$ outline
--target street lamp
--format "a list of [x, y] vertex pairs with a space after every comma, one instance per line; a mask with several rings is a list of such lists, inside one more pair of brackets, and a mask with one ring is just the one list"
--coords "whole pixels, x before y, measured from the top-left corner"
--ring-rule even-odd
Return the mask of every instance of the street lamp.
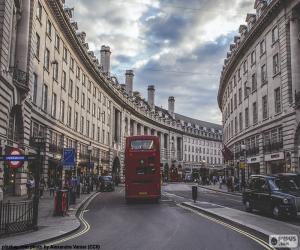
[[242, 174], [241, 178], [242, 176], [242, 180], [241, 184], [242, 182], [242, 187], [245, 187], [245, 175], [246, 159], [246, 145], [242, 144], [241, 147], [241, 149], [243, 153], [244, 160], [244, 164], [242, 170]]
[[93, 186], [91, 178], [91, 160], [92, 150], [91, 141], [90, 144], [88, 147], [89, 160], [88, 163], [89, 174], [88, 178], [89, 182], [89, 190], [93, 191], [91, 190], [93, 190]]

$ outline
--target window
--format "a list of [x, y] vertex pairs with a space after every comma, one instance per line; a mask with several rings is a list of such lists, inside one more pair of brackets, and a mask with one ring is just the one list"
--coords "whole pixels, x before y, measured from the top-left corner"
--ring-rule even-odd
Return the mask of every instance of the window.
[[245, 110], [245, 127], [248, 128], [249, 126], [249, 110], [248, 106]]
[[50, 62], [50, 52], [47, 48], [45, 51], [44, 64], [45, 69], [49, 72]]
[[238, 108], [237, 107], [237, 94], [235, 92], [234, 97], [234, 109]]
[[56, 34], [55, 39], [55, 47], [57, 50], [58, 52], [60, 48], [60, 38], [58, 34]]
[[100, 136], [101, 137], [100, 131], [100, 127], [97, 127], [97, 141], [100, 142], [100, 138], [101, 140]]
[[35, 55], [38, 59], [40, 55], [40, 35], [39, 37], [38, 33], [36, 33], [36, 48]]
[[106, 130], [102, 129], [102, 143], [105, 143], [105, 131]]
[[105, 111], [103, 111], [102, 115], [103, 113], [102, 122], [105, 123], [105, 117], [106, 119]]
[[90, 98], [87, 98], [87, 112], [90, 113], [91, 105]]
[[90, 131], [90, 122], [88, 119], [86, 122], [86, 136], [89, 137]]
[[278, 41], [279, 37], [278, 31], [278, 27], [276, 26], [275, 26], [272, 31], [272, 43], [276, 43], [274, 42]]
[[241, 69], [239, 67], [238, 72], [238, 78], [240, 81], [241, 77]]
[[76, 71], [76, 76], [79, 80], [80, 78], [80, 68], [81, 67], [77, 66]]
[[52, 95], [52, 106], [51, 115], [55, 118], [56, 118], [56, 114], [57, 100], [57, 96], [54, 92]]
[[243, 70], [244, 74], [247, 72], [248, 68], [247, 60], [245, 60], [243, 64]]
[[52, 26], [52, 25], [49, 19], [48, 18], [47, 23], [46, 32], [49, 37], [51, 38]]
[[75, 102], [79, 103], [77, 102], [79, 102], [79, 88], [80, 87], [76, 86], [75, 93]]
[[236, 87], [236, 75], [234, 75], [233, 78], [234, 87]]
[[92, 105], [92, 116], [96, 117], [95, 116], [95, 114], [96, 110], [95, 112], [96, 108], [96, 104], [94, 102]]
[[239, 123], [240, 131], [244, 130], [243, 129], [243, 120], [242, 113], [239, 113]]
[[97, 118], [99, 121], [101, 118], [101, 110], [99, 106], [98, 108], [97, 115], [98, 113]]
[[273, 58], [273, 75], [275, 75], [279, 73], [279, 66], [278, 53], [274, 55]]
[[81, 116], [80, 127], [80, 133], [83, 134], [84, 130], [84, 118], [85, 117]]
[[275, 102], [275, 112], [276, 114], [281, 112], [281, 97], [280, 88], [278, 88], [274, 90]]
[[266, 95], [262, 97], [262, 103], [263, 115], [263, 119], [269, 118], [268, 117], [268, 102], [267, 95]]
[[86, 75], [84, 74], [82, 74], [82, 83], [85, 87], [86, 83]]
[[44, 83], [43, 90], [43, 100], [42, 109], [45, 111], [47, 111], [48, 101], [48, 86], [45, 84]]
[[94, 85], [93, 90], [93, 96], [96, 97], [97, 89]]
[[37, 100], [37, 93], [38, 81], [38, 77], [36, 73], [33, 73], [33, 103], [36, 104]]
[[56, 82], [58, 79], [58, 67], [59, 69], [58, 64], [57, 62], [53, 64], [53, 78]]
[[37, 9], [36, 16], [39, 20], [40, 22], [42, 18], [42, 6], [40, 2], [38, 1], [37, 5]]
[[239, 104], [243, 103], [242, 102], [242, 90], [240, 87], [238, 91], [239, 97]]
[[60, 112], [61, 122], [63, 122], [64, 124], [65, 114], [65, 103], [62, 99], [61, 102], [61, 108]]
[[239, 133], [238, 132], [238, 126], [237, 117], [235, 117], [235, 134]]
[[68, 51], [66, 47], [64, 47], [63, 50], [63, 59], [67, 64]]
[[231, 114], [233, 111], [233, 101], [232, 97], [230, 102], [231, 106]]
[[267, 81], [267, 76], [266, 65], [264, 64], [261, 68], [261, 78], [262, 84], [265, 84]]
[[69, 89], [68, 94], [71, 98], [73, 95], [73, 82], [70, 78], [69, 85]]
[[252, 91], [256, 91], [257, 89], [257, 80], [255, 72], [253, 75], [252, 73], [252, 79], [251, 77], [252, 81]]
[[252, 51], [251, 56], [251, 65], [255, 64], [256, 62], [256, 51], [254, 51], [256, 50]]
[[68, 126], [71, 127], [71, 120], [72, 114], [72, 110], [71, 106], [68, 106], [68, 110], [67, 123]]
[[264, 40], [260, 42], [260, 53], [262, 57], [263, 53], [264, 55], [266, 51], [266, 47], [265, 40]]
[[86, 94], [82, 93], [81, 103], [81, 107], [84, 108], [85, 108], [85, 95]]
[[92, 124], [92, 137], [91, 135], [92, 139], [95, 139], [95, 124]]
[[252, 106], [253, 106], [253, 124], [256, 124], [258, 121], [258, 115], [257, 104], [255, 101]]
[[74, 58], [70, 57], [70, 68], [73, 72], [74, 70]]
[[88, 81], [88, 91], [91, 92], [91, 81]]
[[62, 87], [65, 91], [66, 87], [66, 73], [64, 70], [62, 73]]
[[75, 131], [78, 131], [78, 112], [75, 112], [74, 117], [74, 127]]

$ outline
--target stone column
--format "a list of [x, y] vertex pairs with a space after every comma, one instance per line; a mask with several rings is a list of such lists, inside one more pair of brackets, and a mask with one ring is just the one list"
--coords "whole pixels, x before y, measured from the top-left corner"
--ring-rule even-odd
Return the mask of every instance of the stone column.
[[133, 121], [133, 135], [137, 135], [137, 122], [135, 121]]
[[[18, 196], [23, 196], [27, 194], [27, 190], [26, 186], [28, 175], [27, 173], [28, 161], [24, 161], [23, 166], [22, 168], [17, 169], [15, 179], [15, 195]], [[26, 156], [28, 153], [28, 151], [26, 150], [24, 152]]]

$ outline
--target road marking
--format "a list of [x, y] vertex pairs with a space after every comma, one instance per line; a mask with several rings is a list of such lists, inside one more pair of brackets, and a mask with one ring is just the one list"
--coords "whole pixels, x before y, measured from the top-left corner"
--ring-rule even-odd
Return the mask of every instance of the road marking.
[[267, 243], [261, 239], [243, 230], [229, 224], [220, 220], [207, 215], [188, 207], [186, 207], [180, 204], [175, 204], [178, 206], [182, 208], [190, 211], [202, 217], [219, 224], [243, 235], [253, 240], [266, 249], [270, 250], [274, 250], [276, 249], [272, 247]]
[[81, 236], [86, 233], [90, 230], [90, 226], [88, 222], [83, 218], [84, 213], [90, 210], [85, 209], [88, 207], [91, 202], [99, 193], [98, 192], [94, 194], [84, 206], [80, 213], [79, 218], [79, 220], [83, 223], [84, 227], [81, 231], [73, 235], [71, 235], [65, 238], [59, 240], [44, 244], [46, 246], [56, 245], [64, 242], [78, 237]]

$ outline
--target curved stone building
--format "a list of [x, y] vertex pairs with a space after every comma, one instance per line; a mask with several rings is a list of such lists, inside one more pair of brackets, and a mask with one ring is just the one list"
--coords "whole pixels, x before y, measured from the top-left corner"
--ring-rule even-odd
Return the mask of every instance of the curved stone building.
[[[37, 149], [34, 143], [35, 138], [41, 137], [46, 139], [45, 146], [42, 150], [43, 162], [40, 170], [45, 181], [53, 180], [61, 182], [73, 175], [84, 175], [91, 172], [98, 174], [107, 172], [123, 177], [124, 144], [126, 135], [159, 135], [161, 146], [161, 164], [167, 169], [173, 166], [181, 170], [211, 166], [222, 166], [223, 160], [220, 151], [222, 140], [222, 126], [189, 118], [175, 113], [175, 98], [170, 96], [168, 110], [155, 106], [155, 85], [148, 86], [148, 100], [143, 99], [140, 94], [133, 89], [134, 81], [134, 72], [128, 69], [125, 74], [125, 83], [119, 83], [117, 78], [110, 72], [110, 46], [102, 46], [100, 60], [96, 57], [86, 41], [86, 33], [78, 30], [78, 25], [73, 19], [73, 9], [65, 7], [63, 0], [26, 0], [20, 1], [0, 0], [2, 24], [0, 39], [1, 48], [0, 95], [0, 137], [2, 154], [9, 154], [10, 148], [22, 148], [25, 154], [36, 154]], [[0, 186], [6, 193], [25, 194], [28, 175], [32, 173], [34, 164], [30, 161], [24, 163], [23, 167], [13, 170], [6, 163], [0, 162]], [[71, 171], [62, 165], [63, 148], [74, 148], [76, 153], [76, 169]]]
[[[223, 115], [224, 143], [232, 151], [234, 156], [233, 162], [237, 170], [246, 167], [245, 175], [260, 173], [270, 174], [280, 172], [292, 172], [299, 171], [299, 100], [300, 78], [300, 0], [287, 1], [277, 0], [255, 0], [254, 5], [256, 13], [246, 15], [246, 25], [240, 25], [239, 30], [240, 35], [234, 37], [234, 41], [230, 46], [230, 50], [227, 54], [221, 76], [218, 97], [218, 103]], [[245, 165], [240, 163], [247, 161]]]

